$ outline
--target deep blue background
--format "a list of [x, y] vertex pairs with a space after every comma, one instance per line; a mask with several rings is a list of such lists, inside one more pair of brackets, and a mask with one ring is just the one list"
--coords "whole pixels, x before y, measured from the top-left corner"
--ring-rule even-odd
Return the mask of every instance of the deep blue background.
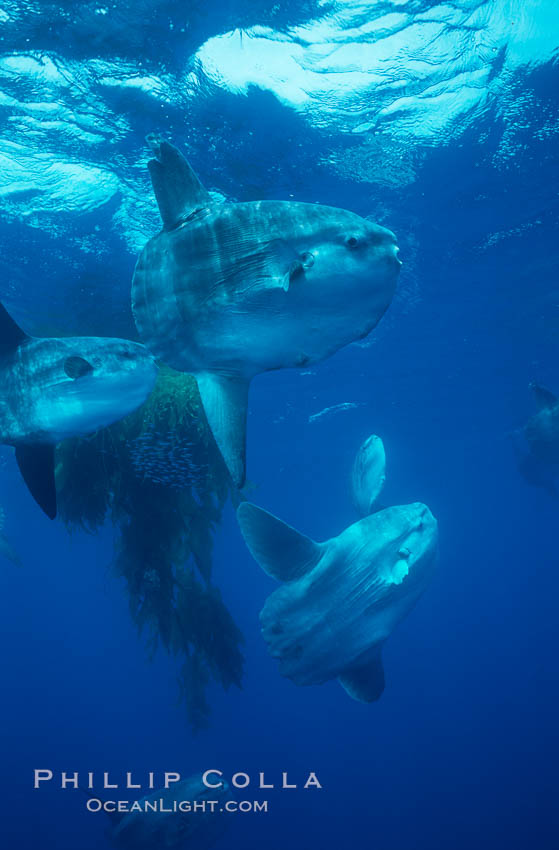
[[[388, 459], [387, 502], [425, 501], [440, 524], [440, 570], [431, 588], [385, 648], [386, 691], [379, 703], [368, 707], [351, 701], [336, 683], [303, 690], [280, 678], [259, 634], [258, 611], [275, 585], [254, 563], [243, 544], [230, 506], [216, 539], [215, 579], [246, 637], [246, 679], [244, 691], [212, 691], [213, 727], [194, 739], [177, 704], [172, 664], [162, 657], [149, 665], [130, 621], [124, 589], [111, 574], [112, 540], [110, 529], [95, 537], [69, 533], [42, 516], [21, 484], [10, 450], [4, 450], [0, 499], [7, 512], [6, 532], [24, 560], [24, 569], [0, 563], [0, 624], [2, 639], [2, 847], [95, 850], [106, 847], [104, 816], [87, 814], [79, 792], [32, 789], [32, 768], [74, 771], [177, 770], [185, 775], [210, 767], [303, 779], [309, 770], [317, 771], [325, 790], [270, 794], [270, 814], [231, 816], [231, 831], [219, 846], [244, 850], [350, 846], [392, 850], [557, 848], [556, 766], [559, 753], [558, 594], [557, 503], [523, 482], [516, 470], [509, 435], [534, 412], [527, 384], [535, 378], [558, 390], [557, 161], [554, 140], [526, 138], [523, 152], [504, 174], [491, 167], [491, 136], [496, 118], [489, 111], [472, 136], [453, 146], [427, 151], [418, 181], [392, 195], [389, 226], [399, 235], [404, 263], [399, 297], [369, 346], [351, 346], [308, 374], [288, 372], [258, 376], [252, 387], [249, 426], [249, 477], [255, 486], [249, 496], [318, 540], [334, 535], [355, 519], [349, 498], [349, 470], [359, 443], [373, 431], [384, 438]], [[307, 197], [369, 214], [382, 202], [377, 190], [318, 175], [305, 177]], [[525, 82], [553, 104], [556, 79], [552, 68]], [[257, 94], [257, 113], [276, 123], [283, 113], [272, 99]], [[122, 255], [113, 264], [125, 294], [134, 258]], [[308, 422], [309, 414], [344, 401], [360, 406]], [[286, 197], [290, 181], [286, 178], [266, 187], [267, 197]], [[488, 233], [506, 234], [491, 247], [483, 247]], [[476, 142], [483, 131], [489, 138], [484, 156]], [[267, 796], [253, 789], [240, 796], [258, 799]], [[33, 278], [33, 254], [26, 259], [28, 276]], [[45, 261], [38, 248], [37, 268]], [[262, 142], [262, 157], [272, 156]]]

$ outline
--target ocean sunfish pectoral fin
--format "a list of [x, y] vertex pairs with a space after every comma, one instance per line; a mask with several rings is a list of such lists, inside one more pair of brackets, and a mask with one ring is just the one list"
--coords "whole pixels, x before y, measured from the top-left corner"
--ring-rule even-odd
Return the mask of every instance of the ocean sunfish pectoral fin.
[[530, 385], [530, 386], [534, 394], [538, 408], [539, 409], [549, 409], [553, 407], [557, 404], [558, 400], [557, 396], [553, 392], [539, 384], [535, 382]]
[[151, 135], [146, 138], [156, 157], [148, 162], [148, 168], [156, 198], [165, 229], [169, 230], [174, 228], [183, 219], [197, 210], [211, 203], [211, 197], [201, 183], [182, 153], [174, 146], [155, 135]]
[[243, 378], [235, 376], [226, 376], [211, 372], [196, 373], [196, 378], [204, 410], [212, 433], [236, 487], [242, 488], [245, 482], [246, 440], [246, 428], [249, 382]]
[[16, 458], [20, 471], [31, 494], [39, 506], [50, 519], [55, 519], [57, 512], [57, 506], [54, 467], [54, 446], [49, 444], [40, 445], [21, 445], [16, 448]]
[[248, 502], [242, 502], [237, 510], [237, 516], [243, 537], [252, 555], [266, 573], [280, 581], [289, 582], [301, 577], [311, 570], [318, 562], [322, 556], [325, 544], [320, 544], [301, 534], [293, 528], [266, 511], [255, 506]]
[[339, 682], [350, 696], [354, 699], [363, 702], [369, 703], [378, 700], [384, 691], [385, 683], [385, 679], [384, 672], [380, 650], [377, 654], [363, 666], [351, 669], [339, 677]]
[[9, 314], [2, 304], [0, 304], [0, 356], [9, 354], [25, 341], [29, 338], [25, 333], [16, 323]]
[[[274, 238], [255, 246], [251, 239], [240, 232], [234, 221], [225, 220], [220, 230], [219, 253], [216, 245], [213, 249], [215, 258], [215, 272], [213, 276], [213, 285], [225, 286], [238, 292], [252, 292], [264, 290], [281, 290], [288, 292], [293, 283], [304, 277], [305, 267], [294, 248], [286, 239]], [[220, 253], [227, 258], [227, 262], [220, 261]]]
[[291, 262], [286, 272], [282, 278], [282, 287], [286, 293], [288, 291], [293, 281], [304, 274], [305, 269], [301, 261], [296, 259]]

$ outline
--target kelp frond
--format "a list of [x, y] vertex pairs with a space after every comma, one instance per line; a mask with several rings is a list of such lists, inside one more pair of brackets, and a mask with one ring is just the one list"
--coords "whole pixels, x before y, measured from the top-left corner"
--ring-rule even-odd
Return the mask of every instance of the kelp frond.
[[59, 514], [68, 527], [95, 532], [109, 518], [119, 530], [116, 546], [115, 569], [126, 581], [132, 618], [152, 654], [160, 647], [176, 656], [180, 665], [179, 682], [190, 722], [196, 728], [206, 725], [210, 712], [205, 690], [212, 679], [226, 688], [241, 684], [243, 668], [242, 637], [211, 578], [213, 534], [229, 492], [229, 477], [205, 419], [194, 378], [163, 367], [151, 397], [138, 411], [90, 438], [68, 440], [58, 446], [56, 468]]

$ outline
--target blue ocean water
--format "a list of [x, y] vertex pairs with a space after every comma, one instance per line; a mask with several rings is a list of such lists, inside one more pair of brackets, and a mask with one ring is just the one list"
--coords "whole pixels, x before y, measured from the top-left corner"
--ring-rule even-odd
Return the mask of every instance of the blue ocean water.
[[[145, 134], [158, 131], [183, 149], [207, 188], [231, 200], [293, 199], [341, 206], [386, 225], [398, 235], [403, 265], [395, 302], [372, 336], [313, 367], [259, 375], [251, 386], [248, 439], [249, 498], [316, 539], [327, 539], [355, 521], [348, 478], [357, 447], [372, 432], [382, 435], [388, 458], [386, 504], [424, 501], [440, 522], [440, 566], [434, 583], [385, 645], [386, 692], [373, 706], [354, 703], [336, 683], [302, 689], [281, 677], [260, 636], [258, 612], [276, 584], [251, 560], [229, 503], [215, 538], [213, 578], [246, 639], [244, 689], [210, 687], [211, 726], [194, 736], [177, 701], [174, 661], [161, 653], [150, 663], [130, 618], [125, 589], [112, 570], [113, 532], [109, 525], [93, 537], [44, 518], [21, 482], [11, 449], [1, 448], [0, 503], [6, 514], [4, 531], [24, 564], [0, 563], [3, 682], [2, 847], [77, 850], [109, 848], [105, 815], [87, 813], [83, 794], [53, 786], [33, 790], [33, 770], [183, 773], [211, 768], [252, 774], [253, 782], [241, 797], [270, 800], [269, 812], [231, 815], [228, 831], [216, 848], [369, 847], [378, 850], [557, 847], [558, 574], [556, 545], [557, 501], [519, 476], [510, 437], [536, 411], [528, 384], [535, 380], [559, 392], [558, 185], [557, 10], [552, 0], [457, 0], [449, 4], [417, 0], [305, 2], [117, 2], [4, 2], [0, 10], [0, 174], [1, 214], [0, 299], [30, 333], [136, 337], [130, 311], [130, 284], [137, 253], [161, 225], [147, 176]], [[254, 786], [260, 772], [278, 785], [285, 770], [299, 784], [314, 770], [324, 789], [262, 792]]]

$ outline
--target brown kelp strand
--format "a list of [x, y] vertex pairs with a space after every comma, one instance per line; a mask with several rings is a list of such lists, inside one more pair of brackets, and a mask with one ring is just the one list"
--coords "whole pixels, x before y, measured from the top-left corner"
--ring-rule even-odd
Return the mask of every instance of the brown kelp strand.
[[60, 516], [70, 529], [79, 528], [94, 533], [109, 519], [119, 531], [115, 545], [114, 570], [126, 580], [131, 616], [146, 642], [150, 657], [160, 648], [177, 658], [179, 687], [190, 723], [196, 730], [208, 724], [210, 712], [206, 689], [213, 680], [226, 689], [235, 684], [240, 687], [243, 671], [242, 636], [211, 579], [213, 535], [229, 492], [230, 479], [204, 419], [195, 379], [163, 367], [153, 392], [143, 407], [120, 422], [88, 438], [68, 440], [58, 445], [56, 476]]

